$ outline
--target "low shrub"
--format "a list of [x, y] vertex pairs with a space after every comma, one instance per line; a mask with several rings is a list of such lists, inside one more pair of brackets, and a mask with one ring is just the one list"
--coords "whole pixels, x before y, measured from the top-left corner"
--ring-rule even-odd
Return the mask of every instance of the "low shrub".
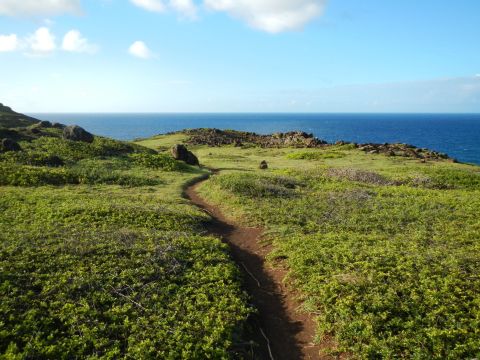
[[335, 159], [342, 158], [346, 156], [344, 153], [338, 152], [332, 152], [323, 150], [321, 151], [317, 151], [313, 152], [307, 151], [297, 152], [291, 153], [286, 156], [288, 159], [301, 160], [314, 160], [331, 159]]
[[249, 174], [230, 174], [213, 179], [221, 188], [232, 192], [237, 195], [252, 197], [290, 197], [295, 195], [295, 188], [301, 184], [293, 177], [271, 175], [265, 176]]
[[393, 182], [381, 175], [375, 172], [363, 170], [352, 168], [329, 168], [327, 171], [327, 176], [339, 179], [358, 182], [370, 184], [381, 185], [392, 185]]
[[144, 167], [152, 169], [157, 169], [167, 171], [180, 171], [188, 169], [187, 165], [183, 163], [176, 160], [170, 156], [165, 154], [134, 153], [130, 156], [133, 162]]
[[0, 162], [0, 185], [25, 186], [31, 186], [54, 185], [56, 186], [70, 184], [100, 184], [130, 186], [147, 186], [158, 185], [160, 181], [156, 179], [109, 171], [101, 168], [85, 168], [79, 167], [69, 168], [65, 167], [57, 168], [20, 165]]

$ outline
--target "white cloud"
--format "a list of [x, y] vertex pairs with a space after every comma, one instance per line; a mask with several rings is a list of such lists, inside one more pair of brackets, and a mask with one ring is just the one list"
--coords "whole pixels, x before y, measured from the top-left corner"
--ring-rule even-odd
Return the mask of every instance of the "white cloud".
[[84, 53], [92, 53], [96, 52], [98, 48], [96, 45], [92, 44], [85, 38], [84, 38], [78, 30], [71, 30], [66, 33], [63, 39], [62, 45], [62, 49], [69, 52]]
[[161, 12], [165, 11], [165, 6], [162, 0], [130, 0], [133, 4], [144, 9], [148, 11], [157, 12]]
[[0, 0], [0, 15], [17, 16], [27, 16], [50, 15], [54, 15], [64, 13], [80, 13], [80, 4], [79, 0]]
[[40, 27], [35, 33], [27, 38], [27, 41], [33, 53], [38, 55], [43, 54], [47, 54], [53, 52], [56, 48], [55, 37], [50, 31], [47, 27]]
[[191, 0], [170, 0], [169, 5], [171, 8], [187, 17], [192, 19], [196, 18], [197, 14], [197, 8], [193, 1]]
[[274, 33], [299, 29], [303, 27], [308, 22], [321, 15], [326, 4], [326, 0], [204, 0], [205, 5], [209, 8], [216, 11], [224, 11], [235, 17], [239, 18], [247, 22], [250, 26], [267, 32]]
[[151, 51], [143, 41], [136, 41], [129, 47], [128, 51], [130, 54], [136, 57], [144, 59], [148, 59], [152, 57], [153, 55]]
[[18, 38], [16, 34], [11, 34], [9, 35], [0, 35], [0, 52], [12, 52], [18, 50], [20, 46], [20, 43]]
[[188, 18], [196, 18], [197, 12], [197, 7], [193, 0], [134, 0], [130, 0], [133, 4], [148, 11], [161, 13], [169, 10], [173, 10]]

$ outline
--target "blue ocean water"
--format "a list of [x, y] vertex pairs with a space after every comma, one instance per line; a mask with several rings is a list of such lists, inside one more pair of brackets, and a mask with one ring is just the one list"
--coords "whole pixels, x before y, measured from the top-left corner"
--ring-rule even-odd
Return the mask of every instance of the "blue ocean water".
[[209, 127], [257, 132], [263, 134], [299, 130], [312, 133], [319, 138], [332, 142], [340, 140], [362, 143], [370, 142], [381, 143], [387, 142], [391, 143], [396, 142], [406, 143], [443, 152], [463, 162], [480, 164], [480, 114], [290, 114], [165, 114], [74, 114], [30, 114], [40, 119], [67, 124], [76, 124], [95, 134], [126, 140], [147, 137], [154, 135], [188, 128]]

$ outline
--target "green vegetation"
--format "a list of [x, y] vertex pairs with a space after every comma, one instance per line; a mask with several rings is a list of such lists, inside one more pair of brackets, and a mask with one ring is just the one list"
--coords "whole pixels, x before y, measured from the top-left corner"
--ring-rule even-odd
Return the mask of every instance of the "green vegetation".
[[0, 103], [0, 133], [8, 128], [21, 127], [32, 125], [38, 122], [38, 120], [25, 115], [14, 112], [11, 108], [4, 105]]
[[[204, 223], [210, 218], [181, 197], [183, 186], [208, 172], [173, 160], [166, 151], [174, 143], [187, 140], [188, 136], [180, 133], [140, 140], [135, 144], [96, 137], [92, 144], [62, 139], [58, 128], [20, 128], [0, 130], [19, 143], [21, 151], [0, 152], [0, 359], [50, 358], [114, 358], [211, 359], [235, 357], [249, 309], [245, 295], [241, 290], [238, 270], [230, 259], [226, 246], [217, 239], [205, 235]], [[286, 285], [299, 290], [306, 310], [318, 320], [317, 342], [327, 336], [336, 339], [330, 353], [343, 353], [355, 358], [469, 359], [480, 355], [480, 168], [442, 160], [434, 161], [366, 153], [346, 144], [315, 149], [240, 147], [233, 144], [215, 147], [190, 146], [203, 164], [222, 171], [201, 186], [202, 195], [242, 222], [266, 227], [264, 241], [274, 245], [268, 260], [273, 267], [281, 264], [289, 269]], [[269, 170], [257, 169], [261, 160], [267, 160]]]
[[293, 152], [288, 154], [287, 157], [288, 159], [307, 160], [313, 160], [330, 159], [341, 158], [346, 156], [346, 154], [342, 152], [326, 151], [320, 151], [316, 148], [315, 151], [309, 151]]
[[[476, 358], [480, 356], [480, 200], [480, 171], [478, 167], [442, 161], [427, 161], [365, 153], [352, 148], [335, 146], [319, 149], [272, 149], [199, 146], [193, 149], [203, 163], [223, 171], [203, 185], [200, 191], [204, 197], [247, 224], [266, 226], [265, 241], [272, 242], [274, 250], [269, 257], [272, 267], [280, 262], [290, 270], [286, 282], [293, 288], [300, 289], [306, 310], [317, 318], [319, 342], [326, 336], [334, 336], [337, 345], [328, 351], [335, 353], [347, 353], [356, 358], [373, 359], [386, 358], [445, 359]], [[268, 162], [269, 170], [258, 170], [261, 159]], [[150, 146], [160, 146], [159, 140]]]
[[61, 139], [59, 129], [47, 129], [49, 134], [19, 141], [22, 150], [0, 153], [0, 277], [0, 359], [139, 358], [184, 359], [231, 358], [241, 334], [243, 324], [250, 311], [240, 286], [239, 273], [230, 259], [225, 245], [215, 238], [204, 235], [203, 223], [209, 218], [181, 197], [183, 184], [207, 173], [179, 162], [168, 156], [137, 145], [96, 137], [92, 144]]

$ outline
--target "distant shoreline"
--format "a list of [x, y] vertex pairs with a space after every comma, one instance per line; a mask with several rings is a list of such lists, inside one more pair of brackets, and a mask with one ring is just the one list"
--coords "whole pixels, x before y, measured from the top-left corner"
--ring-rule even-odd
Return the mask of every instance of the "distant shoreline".
[[36, 113], [29, 114], [41, 119], [68, 124], [77, 124], [96, 134], [123, 140], [132, 140], [189, 128], [211, 128], [230, 129], [255, 132], [261, 134], [301, 130], [312, 134], [331, 143], [340, 140], [361, 143], [406, 143], [448, 154], [462, 162], [480, 164], [480, 138], [474, 134], [480, 133], [480, 114], [372, 114], [326, 113], [322, 114], [308, 113], [143, 113]]

